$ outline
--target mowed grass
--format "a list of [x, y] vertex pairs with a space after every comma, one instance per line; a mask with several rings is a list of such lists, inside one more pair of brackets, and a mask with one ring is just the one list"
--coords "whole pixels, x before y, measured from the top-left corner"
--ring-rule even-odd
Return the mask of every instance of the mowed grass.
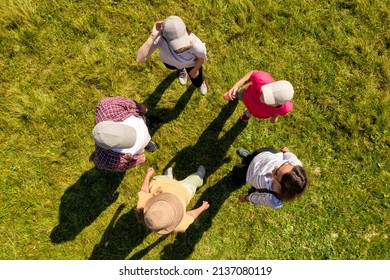
[[[389, 148], [390, 6], [388, 1], [351, 0], [319, 1], [300, 0], [282, 1], [217, 0], [213, 1], [159, 1], [103, 0], [99, 1], [3, 0], [0, 4], [0, 189], [0, 259], [30, 260], [41, 259], [294, 259], [389, 259]], [[147, 104], [150, 116], [159, 116], [163, 122], [151, 131], [154, 141], [160, 145], [160, 151], [146, 154], [147, 162], [121, 175], [96, 170], [89, 158], [95, 148], [91, 135], [97, 101], [107, 96], [124, 96]], [[237, 202], [237, 196], [249, 189], [248, 185], [239, 189], [225, 184], [223, 178], [240, 159], [234, 151], [242, 146], [252, 151], [263, 146], [288, 147], [300, 158], [310, 175], [310, 185], [302, 198], [277, 210]], [[212, 201], [212, 206], [183, 234], [174, 234], [164, 237], [148, 232], [136, 219], [134, 213], [138, 192], [147, 168], [152, 165], [160, 175], [168, 166], [173, 166], [176, 177], [180, 179], [195, 171], [199, 164], [204, 164], [208, 173], [206, 182], [188, 206], [197, 208], [203, 200]], [[144, 64], [135, 63], [135, 53], [148, 36], [154, 22], [173, 14], [182, 17], [192, 31], [206, 43], [209, 61], [203, 66], [210, 92], [204, 97], [190, 85], [180, 86], [174, 73], [164, 67], [156, 54]], [[275, 125], [268, 121], [251, 119], [246, 126], [236, 121], [245, 109], [242, 103], [229, 103], [221, 97], [238, 79], [252, 69], [266, 70], [275, 78], [289, 80], [295, 87], [294, 110]]]

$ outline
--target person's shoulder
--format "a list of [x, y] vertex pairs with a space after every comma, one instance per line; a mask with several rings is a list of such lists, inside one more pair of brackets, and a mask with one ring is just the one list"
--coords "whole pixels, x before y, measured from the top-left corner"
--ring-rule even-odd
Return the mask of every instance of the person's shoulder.
[[197, 42], [195, 41], [202, 42], [202, 40], [197, 36], [193, 33], [189, 33], [191, 34], [189, 35], [191, 39], [191, 41]]
[[179, 224], [175, 229], [174, 231], [177, 232], [185, 232], [187, 229], [194, 221], [195, 220], [194, 217], [186, 213], [185, 213], [182, 220]]
[[286, 113], [290, 112], [293, 108], [293, 104], [292, 100], [286, 102], [282, 105], [281, 109]]
[[198, 49], [204, 49], [206, 48], [206, 44], [199, 38], [196, 35], [192, 33], [189, 35], [191, 36], [191, 40], [193, 43], [193, 48]]
[[257, 77], [257, 78], [270, 83], [270, 82], [274, 82], [274, 80], [270, 73], [267, 72], [262, 70], [253, 70], [252, 76]]
[[154, 46], [161, 47], [161, 45], [165, 44], [163, 43], [168, 44], [167, 42], [162, 35], [158, 35], [160, 36], [157, 36], [153, 42]]

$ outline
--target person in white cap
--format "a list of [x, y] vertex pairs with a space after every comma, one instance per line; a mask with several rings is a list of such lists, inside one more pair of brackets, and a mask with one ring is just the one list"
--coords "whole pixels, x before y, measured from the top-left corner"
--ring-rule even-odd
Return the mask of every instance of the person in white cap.
[[151, 166], [147, 171], [144, 181], [138, 194], [138, 201], [136, 211], [139, 220], [149, 229], [161, 235], [165, 235], [173, 232], [184, 232], [202, 212], [208, 209], [210, 205], [207, 201], [203, 201], [202, 205], [190, 211], [186, 211], [186, 207], [194, 196], [197, 189], [203, 185], [203, 179], [205, 175], [205, 170], [203, 166], [199, 166], [197, 172], [190, 175], [183, 180], [178, 181], [173, 178], [172, 168], [168, 169], [165, 175], [155, 176], [151, 181], [151, 178], [155, 171]]
[[240, 118], [242, 122], [248, 122], [251, 116], [261, 119], [265, 119], [270, 118], [271, 123], [276, 123], [278, 120], [278, 116], [284, 116], [292, 110], [293, 106], [292, 99], [294, 95], [294, 89], [290, 82], [283, 80], [275, 81], [270, 74], [264, 71], [254, 70], [249, 72], [238, 81], [233, 86], [229, 91], [225, 93], [224, 98], [228, 100], [232, 100], [236, 98], [243, 101], [247, 109]]
[[95, 151], [94, 162], [96, 167], [100, 169], [122, 172], [139, 165], [145, 162], [144, 150], [152, 152], [158, 150], [158, 145], [152, 141], [145, 120], [146, 106], [130, 99], [118, 96], [101, 99], [96, 107], [95, 124], [92, 133], [95, 144]]
[[150, 35], [137, 52], [136, 57], [136, 62], [144, 62], [152, 55], [157, 48], [160, 48], [159, 57], [166, 67], [173, 70], [175, 69], [178, 71], [179, 81], [182, 85], [186, 84], [188, 74], [193, 85], [200, 90], [202, 95], [207, 95], [207, 87], [203, 73], [203, 63], [207, 60], [205, 44], [194, 34], [190, 32], [181, 18], [177, 16], [170, 16], [163, 21], [159, 21], [155, 22]]

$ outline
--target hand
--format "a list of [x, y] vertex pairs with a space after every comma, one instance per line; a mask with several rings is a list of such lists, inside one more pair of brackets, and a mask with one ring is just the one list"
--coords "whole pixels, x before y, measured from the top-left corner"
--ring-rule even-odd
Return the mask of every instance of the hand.
[[190, 76], [192, 76], [190, 77], [194, 79], [195, 78], [199, 75], [199, 71], [197, 69], [193, 68], [192, 68], [189, 73]]
[[155, 38], [162, 32], [162, 25], [163, 21], [156, 21], [152, 29], [151, 35]]
[[281, 150], [283, 153], [290, 152], [289, 148], [285, 147], [284, 146]]
[[140, 104], [141, 108], [144, 113], [147, 113], [148, 112], [148, 108], [143, 104]]
[[152, 176], [153, 175], [155, 171], [153, 167], [149, 167], [147, 171], [147, 175], [150, 176]]
[[210, 206], [209, 202], [205, 201], [203, 201], [202, 206], [203, 210], [207, 210]]
[[141, 161], [143, 164], [146, 160], [146, 158], [145, 154], [141, 154], [140, 159], [141, 157]]
[[246, 202], [247, 201], [246, 197], [247, 199], [247, 195], [239, 195], [238, 199], [239, 199], [240, 202]]
[[187, 212], [186, 213], [191, 216], [195, 219], [204, 211], [208, 209], [210, 206], [210, 205], [207, 201], [203, 201], [202, 205], [197, 208]]
[[231, 100], [234, 100], [236, 97], [236, 92], [238, 89], [238, 87], [237, 86], [233, 86], [229, 91], [225, 93], [225, 96], [229, 96], [230, 101]]

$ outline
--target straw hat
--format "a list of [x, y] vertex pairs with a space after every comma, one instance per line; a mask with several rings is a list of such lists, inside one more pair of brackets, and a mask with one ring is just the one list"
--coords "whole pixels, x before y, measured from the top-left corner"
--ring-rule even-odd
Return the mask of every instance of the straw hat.
[[162, 193], [155, 196], [148, 200], [144, 208], [144, 221], [146, 226], [150, 229], [162, 235], [167, 234], [173, 231], [179, 224], [182, 220], [184, 215], [184, 211], [183, 206], [181, 202], [178, 197], [173, 194], [169, 193]]

